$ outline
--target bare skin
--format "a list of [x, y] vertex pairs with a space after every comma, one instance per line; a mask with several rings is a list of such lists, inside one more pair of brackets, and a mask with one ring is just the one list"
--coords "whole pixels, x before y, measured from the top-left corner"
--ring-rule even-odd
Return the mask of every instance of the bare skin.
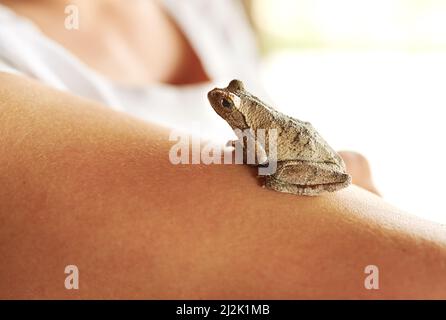
[[[186, 84], [207, 81], [208, 78], [196, 54], [183, 34], [158, 1], [133, 0], [129, 6], [129, 1], [119, 0], [75, 0], [71, 1], [59, 0], [0, 0], [1, 3], [13, 9], [16, 13], [33, 21], [45, 35], [62, 45], [86, 64], [100, 73], [120, 83], [131, 85], [145, 85], [160, 82], [174, 84]], [[64, 9], [69, 4], [74, 4], [79, 8], [80, 26], [79, 30], [71, 31], [65, 28], [63, 22], [66, 17]]]
[[[446, 298], [446, 231], [444, 227], [415, 218], [385, 203], [381, 198], [354, 186], [333, 194], [312, 198], [278, 193], [260, 187], [252, 168], [240, 165], [195, 165], [173, 166], [167, 158], [172, 143], [168, 139], [168, 130], [135, 120], [88, 101], [60, 93], [16, 76], [0, 74], [0, 219], [0, 298]], [[63, 288], [64, 267], [75, 263], [80, 269], [81, 278], [80, 291], [68, 291]], [[371, 264], [380, 267], [380, 290], [364, 290], [364, 267]]]
[[[400, 211], [363, 189], [353, 186], [336, 193], [311, 199], [269, 191], [260, 187], [252, 169], [239, 165], [208, 165], [172, 166], [168, 160], [169, 142], [167, 129], [132, 119], [89, 101], [58, 92], [16, 76], [0, 74], [0, 244], [0, 298], [446, 298], [446, 231], [443, 226], [423, 221]], [[128, 84], [163, 82], [183, 84], [205, 81], [207, 77], [200, 66], [187, 58], [195, 56], [187, 42], [157, 6], [151, 9], [160, 19], [145, 19], [139, 17], [120, 1], [75, 1], [87, 12], [101, 12], [100, 19], [94, 16], [86, 20], [88, 33], [68, 38], [60, 24], [65, 1], [49, 0], [35, 1], [1, 1], [37, 23], [45, 33], [74, 52], [87, 64], [106, 75]], [[151, 30], [164, 30], [163, 38], [175, 55], [162, 54], [166, 49], [138, 39], [128, 26], [131, 21], [138, 25], [152, 21]], [[343, 157], [355, 183], [373, 190], [366, 160], [357, 154], [345, 153]], [[63, 288], [64, 267], [75, 263], [81, 271], [81, 290], [69, 292]], [[376, 264], [381, 270], [380, 291], [364, 290], [364, 266]], [[97, 41], [95, 50], [88, 50], [90, 31], [99, 39], [109, 38], [108, 42]], [[118, 53], [125, 48], [130, 50], [132, 59]], [[154, 60], [144, 54], [151, 50], [160, 59]], [[119, 24], [119, 28], [100, 28], [108, 24]], [[103, 12], [121, 12], [120, 18]], [[109, 10], [97, 10], [96, 5], [108, 6]], [[110, 59], [102, 62], [105, 51]]]

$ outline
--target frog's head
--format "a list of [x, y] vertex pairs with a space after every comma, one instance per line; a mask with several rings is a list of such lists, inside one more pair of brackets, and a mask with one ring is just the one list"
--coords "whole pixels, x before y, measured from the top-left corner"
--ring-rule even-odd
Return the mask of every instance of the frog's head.
[[245, 90], [242, 82], [238, 80], [232, 80], [226, 88], [216, 88], [212, 90], [208, 93], [208, 98], [211, 105], [216, 112], [218, 114], [231, 125], [232, 128], [236, 128], [243, 129], [247, 128], [247, 124], [245, 118], [243, 110], [243, 99]]

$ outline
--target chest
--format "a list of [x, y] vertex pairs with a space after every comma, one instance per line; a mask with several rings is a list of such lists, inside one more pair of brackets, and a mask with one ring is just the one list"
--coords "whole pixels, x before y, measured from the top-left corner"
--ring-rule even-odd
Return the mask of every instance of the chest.
[[192, 47], [186, 36], [162, 5], [155, 1], [139, 1], [137, 5], [109, 8], [98, 13], [89, 8], [79, 8], [79, 29], [75, 30], [61, 27], [61, 22], [69, 15], [62, 10], [39, 8], [31, 5], [10, 3], [10, 7], [19, 14], [33, 21], [45, 35], [62, 46], [84, 63], [99, 73], [119, 83], [130, 85], [146, 85], [154, 83], [185, 84], [199, 83], [207, 81], [208, 77], [197, 54]]

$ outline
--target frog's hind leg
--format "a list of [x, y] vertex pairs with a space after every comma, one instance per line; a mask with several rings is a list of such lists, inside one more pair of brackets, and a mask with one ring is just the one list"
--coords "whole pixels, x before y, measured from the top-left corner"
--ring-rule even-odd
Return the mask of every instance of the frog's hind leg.
[[315, 196], [327, 192], [332, 192], [347, 187], [351, 182], [351, 176], [341, 170], [334, 170], [331, 164], [303, 161], [285, 161], [278, 163], [276, 173], [266, 177], [266, 187], [280, 192], [291, 193], [299, 195]]

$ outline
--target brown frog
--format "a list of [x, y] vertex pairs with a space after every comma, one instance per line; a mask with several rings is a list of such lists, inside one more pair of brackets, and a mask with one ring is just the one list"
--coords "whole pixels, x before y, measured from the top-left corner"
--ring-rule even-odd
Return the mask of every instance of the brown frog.
[[276, 171], [266, 176], [265, 183], [266, 187], [281, 192], [312, 196], [327, 192], [334, 192], [351, 184], [351, 176], [346, 173], [345, 165], [341, 157], [334, 151], [309, 122], [305, 122], [291, 117], [277, 111], [244, 89], [243, 83], [238, 80], [232, 80], [226, 88], [215, 88], [208, 93], [208, 98], [213, 109], [234, 129], [244, 130], [248, 129], [252, 132], [262, 129], [269, 131], [275, 128], [276, 136], [276, 152], [271, 152], [269, 144], [256, 141], [257, 164], [264, 166], [276, 161]]

